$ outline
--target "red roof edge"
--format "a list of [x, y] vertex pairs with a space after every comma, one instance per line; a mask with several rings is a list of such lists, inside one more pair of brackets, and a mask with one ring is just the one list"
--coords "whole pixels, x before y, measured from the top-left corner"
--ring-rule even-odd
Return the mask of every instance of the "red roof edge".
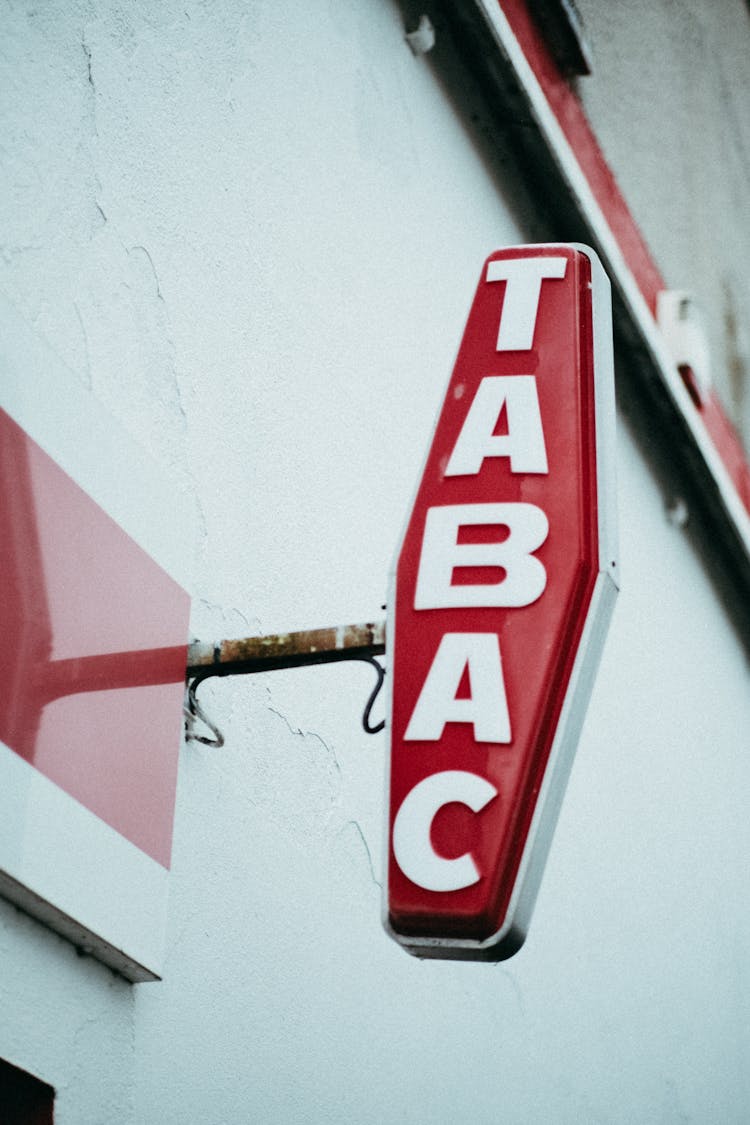
[[[530, 15], [527, 0], [497, 0], [525, 56], [615, 238], [625, 261], [655, 319], [657, 294], [667, 287], [622, 193], [579, 101], [559, 67], [541, 32]], [[707, 432], [746, 509], [750, 513], [750, 469], [742, 443], [716, 394], [712, 392], [698, 408]]]

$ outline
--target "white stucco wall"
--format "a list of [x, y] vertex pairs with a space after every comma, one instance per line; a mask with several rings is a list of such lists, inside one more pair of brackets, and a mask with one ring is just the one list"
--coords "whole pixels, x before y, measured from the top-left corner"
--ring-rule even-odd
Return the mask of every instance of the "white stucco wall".
[[[182, 749], [164, 982], [132, 987], [0, 901], [0, 1053], [57, 1088], [57, 1125], [288, 1122], [520, 1123], [745, 1122], [747, 1115], [750, 920], [743, 858], [750, 845], [750, 770], [745, 749], [750, 713], [747, 662], [684, 532], [670, 524], [655, 480], [624, 423], [619, 432], [623, 588], [527, 945], [500, 967], [417, 962], [386, 939], [379, 922], [385, 742], [358, 729], [373, 674], [364, 666], [304, 670], [206, 684], [200, 697], [227, 737], [224, 750]], [[488, 157], [440, 83], [446, 53], [414, 59], [393, 5], [332, 1], [328, 4], [173, 5], [6, 4], [2, 7], [4, 186], [2, 289], [14, 306], [193, 501], [196, 556], [193, 630], [202, 640], [380, 618], [387, 571], [483, 259], [495, 246], [528, 238], [527, 204]]]
[[750, 99], [750, 9], [744, 0], [687, 0], [677, 6], [668, 0], [624, 0], [618, 3], [577, 0], [592, 53], [592, 74], [580, 80], [577, 88], [596, 133], [669, 288], [693, 292], [702, 308], [710, 342], [715, 385], [731, 418], [742, 434], [746, 451], [750, 446], [750, 269]]

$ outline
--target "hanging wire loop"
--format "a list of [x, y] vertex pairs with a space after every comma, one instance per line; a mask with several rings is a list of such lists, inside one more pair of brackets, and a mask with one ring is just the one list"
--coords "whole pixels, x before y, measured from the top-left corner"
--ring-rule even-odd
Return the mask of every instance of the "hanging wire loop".
[[[188, 684], [184, 709], [185, 723], [185, 737], [187, 741], [192, 741], [216, 748], [223, 747], [225, 740], [223, 735], [216, 725], [209, 719], [198, 701], [196, 693], [198, 688], [204, 677], [193, 677]], [[194, 727], [196, 719], [212, 732], [210, 737], [196, 733]]]
[[[218, 748], [224, 745], [224, 737], [216, 726], [206, 715], [197, 699], [196, 692], [201, 682], [209, 677], [248, 674], [350, 660], [358, 660], [372, 664], [376, 670], [377, 682], [366, 703], [362, 718], [363, 729], [370, 735], [384, 730], [385, 721], [372, 725], [371, 710], [382, 688], [385, 670], [374, 657], [385, 653], [385, 622], [377, 622], [209, 643], [195, 641], [188, 646], [187, 673], [187, 695], [185, 707], [185, 739]], [[194, 729], [195, 720], [201, 721], [211, 732], [212, 737], [197, 734]]]
[[377, 681], [366, 703], [362, 717], [362, 724], [364, 731], [368, 734], [376, 734], [382, 731], [385, 726], [385, 719], [381, 720], [378, 724], [372, 725], [370, 721], [372, 708], [382, 688], [385, 675], [385, 668], [373, 657], [368, 658], [361, 658], [367, 663], [371, 664], [376, 671], [377, 677]]

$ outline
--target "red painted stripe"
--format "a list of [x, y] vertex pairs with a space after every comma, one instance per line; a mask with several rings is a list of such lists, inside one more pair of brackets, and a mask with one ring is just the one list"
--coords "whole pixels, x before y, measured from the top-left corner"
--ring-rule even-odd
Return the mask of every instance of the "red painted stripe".
[[190, 596], [4, 412], [0, 410], [0, 684], [0, 739], [28, 763], [163, 867], [169, 868], [182, 718]]
[[742, 442], [732, 424], [727, 417], [722, 405], [716, 394], [712, 391], [707, 399], [702, 405], [700, 412], [707, 431], [729, 474], [747, 511], [750, 512], [750, 469]]
[[[497, 0], [573, 152], [595, 198], [617, 242], [624, 259], [654, 317], [658, 292], [667, 286], [631, 213], [579, 101], [561, 72], [544, 38], [530, 15], [526, 0]], [[750, 470], [742, 443], [716, 394], [712, 393], [699, 409], [707, 431], [746, 509], [750, 512]]]

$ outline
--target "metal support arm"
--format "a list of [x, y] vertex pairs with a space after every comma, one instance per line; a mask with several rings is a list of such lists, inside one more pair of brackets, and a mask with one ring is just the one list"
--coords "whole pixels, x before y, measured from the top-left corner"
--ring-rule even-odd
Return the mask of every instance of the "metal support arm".
[[[364, 661], [373, 665], [377, 673], [377, 682], [366, 703], [361, 723], [367, 733], [377, 733], [385, 727], [382, 721], [373, 727], [370, 722], [371, 709], [383, 683], [384, 669], [374, 658], [385, 653], [385, 622], [378, 622], [223, 641], [215, 643], [194, 642], [188, 646], [187, 673], [186, 738], [216, 747], [223, 745], [223, 735], [204, 713], [197, 699], [196, 692], [201, 682], [208, 677], [247, 674], [351, 660]], [[211, 737], [196, 734], [192, 727], [195, 719], [201, 720], [212, 733]]]
[[187, 679], [204, 679], [208, 677], [253, 673], [349, 660], [368, 660], [385, 652], [385, 622], [378, 622], [221, 641], [217, 643], [195, 642], [188, 646]]

